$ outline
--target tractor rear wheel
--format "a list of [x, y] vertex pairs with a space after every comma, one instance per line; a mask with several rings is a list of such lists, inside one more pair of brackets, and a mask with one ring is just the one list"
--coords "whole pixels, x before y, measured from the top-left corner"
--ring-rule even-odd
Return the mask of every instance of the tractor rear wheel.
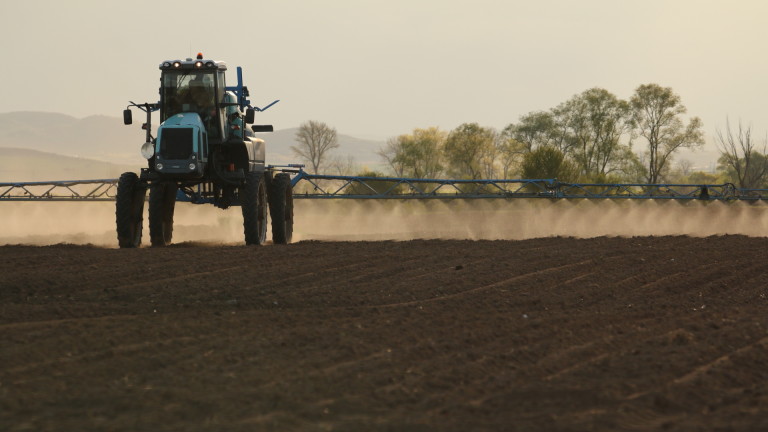
[[267, 194], [264, 174], [260, 172], [248, 172], [246, 178], [245, 185], [239, 189], [239, 195], [243, 216], [245, 241], [247, 245], [260, 245], [264, 243], [266, 238], [267, 212], [268, 208], [267, 203]]
[[293, 223], [293, 204], [292, 189], [290, 175], [286, 173], [281, 173], [276, 175], [270, 184], [269, 193], [269, 204], [272, 227], [272, 236], [274, 244], [288, 244], [292, 241]]
[[150, 185], [149, 202], [149, 226], [151, 243], [153, 247], [160, 247], [169, 245], [172, 241], [174, 212], [178, 185], [174, 182], [157, 182]]
[[120, 176], [117, 186], [116, 207], [116, 223], [118, 242], [120, 248], [135, 248], [141, 246], [143, 219], [143, 213], [146, 191], [146, 186], [142, 184], [137, 175], [132, 172], [126, 172]]

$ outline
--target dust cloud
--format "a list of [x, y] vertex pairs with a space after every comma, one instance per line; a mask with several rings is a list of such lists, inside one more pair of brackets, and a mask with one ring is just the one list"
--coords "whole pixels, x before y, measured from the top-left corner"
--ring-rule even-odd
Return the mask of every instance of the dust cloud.
[[619, 236], [651, 236], [674, 235], [706, 236], [724, 234], [740, 234], [752, 236], [768, 236], [768, 205], [763, 204], [659, 200], [555, 200], [540, 199], [476, 200], [372, 200], [368, 201], [338, 200], [331, 201], [307, 200], [296, 203], [296, 230], [302, 239], [347, 240], [471, 239], [521, 239], [558, 236], [578, 237]]
[[[768, 205], [762, 203], [653, 200], [551, 200], [544, 199], [446, 200], [315, 200], [295, 200], [294, 241], [309, 240], [339, 241], [437, 239], [521, 239], [558, 236], [577, 237], [618, 236], [622, 237], [676, 235], [703, 236], [730, 234], [768, 236]], [[110, 202], [0, 202], [0, 245], [15, 244], [44, 245], [67, 243], [116, 247], [114, 204]], [[214, 244], [243, 244], [242, 218], [239, 206], [224, 211], [207, 205], [178, 203], [175, 214], [174, 243]], [[148, 229], [145, 209], [144, 244], [148, 244]]]

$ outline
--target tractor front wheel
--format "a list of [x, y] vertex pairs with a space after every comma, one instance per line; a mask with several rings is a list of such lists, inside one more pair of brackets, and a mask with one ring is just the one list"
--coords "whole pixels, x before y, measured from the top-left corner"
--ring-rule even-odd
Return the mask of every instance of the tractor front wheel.
[[264, 243], [266, 238], [267, 210], [267, 194], [264, 173], [256, 172], [249, 172], [246, 177], [245, 185], [238, 190], [243, 216], [245, 241], [247, 245], [260, 245]]
[[120, 248], [138, 248], [141, 244], [143, 220], [143, 213], [146, 191], [146, 185], [142, 184], [137, 175], [132, 172], [128, 172], [121, 175], [118, 181], [117, 187], [116, 206], [116, 223], [118, 242]]
[[157, 182], [150, 185], [149, 202], [149, 226], [151, 243], [153, 247], [160, 247], [169, 245], [172, 240], [174, 212], [178, 185], [174, 182]]
[[274, 244], [288, 244], [292, 241], [293, 223], [293, 204], [292, 189], [290, 175], [286, 173], [280, 173], [275, 176], [270, 185], [269, 192], [269, 204], [272, 227], [272, 236]]

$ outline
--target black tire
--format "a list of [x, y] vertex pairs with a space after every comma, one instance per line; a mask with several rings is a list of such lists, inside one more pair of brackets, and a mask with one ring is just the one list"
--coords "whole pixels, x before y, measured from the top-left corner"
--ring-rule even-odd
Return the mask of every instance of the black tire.
[[141, 183], [137, 175], [131, 172], [128, 172], [121, 175], [118, 181], [117, 187], [116, 206], [116, 223], [118, 242], [120, 248], [138, 248], [141, 244], [144, 206], [146, 191], [146, 186]]
[[161, 247], [169, 245], [172, 241], [174, 213], [178, 186], [175, 182], [157, 182], [150, 185], [149, 202], [149, 226], [151, 243], [153, 247]]
[[268, 208], [267, 201], [267, 195], [265, 178], [262, 172], [249, 172], [246, 177], [245, 185], [239, 189], [239, 195], [243, 216], [245, 241], [247, 245], [260, 245], [264, 243], [266, 238], [267, 212]]
[[292, 189], [290, 175], [286, 173], [281, 173], [276, 175], [270, 184], [269, 193], [269, 204], [272, 229], [273, 244], [288, 244], [292, 241], [293, 225], [293, 204]]

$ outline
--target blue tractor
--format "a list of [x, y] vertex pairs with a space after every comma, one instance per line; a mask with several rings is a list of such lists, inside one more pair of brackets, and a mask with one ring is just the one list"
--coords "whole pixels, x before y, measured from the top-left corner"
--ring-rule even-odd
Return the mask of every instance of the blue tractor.
[[[265, 142], [254, 136], [254, 132], [272, 132], [272, 125], [253, 125], [255, 112], [265, 110], [279, 101], [274, 102], [263, 108], [253, 108], [248, 100], [248, 88], [242, 85], [242, 68], [237, 67], [237, 86], [227, 87], [225, 79], [226, 63], [203, 58], [199, 53], [195, 59], [165, 61], [161, 63], [160, 102], [139, 104], [131, 102], [123, 114], [125, 124], [132, 124], [132, 106], [146, 112], [146, 122], [142, 127], [147, 135], [140, 151], [149, 164], [138, 173], [128, 172], [121, 175], [118, 182], [116, 202], [116, 221], [118, 242], [121, 248], [135, 248], [141, 245], [145, 197], [149, 189], [148, 214], [151, 246], [166, 246], [172, 242], [174, 211], [177, 198], [197, 204], [211, 204], [223, 209], [240, 205], [243, 214], [245, 244], [258, 245], [265, 243], [268, 214], [271, 218], [273, 243], [290, 244], [293, 227], [293, 201], [290, 175], [265, 164]], [[151, 114], [159, 110], [161, 124], [152, 137]]]

